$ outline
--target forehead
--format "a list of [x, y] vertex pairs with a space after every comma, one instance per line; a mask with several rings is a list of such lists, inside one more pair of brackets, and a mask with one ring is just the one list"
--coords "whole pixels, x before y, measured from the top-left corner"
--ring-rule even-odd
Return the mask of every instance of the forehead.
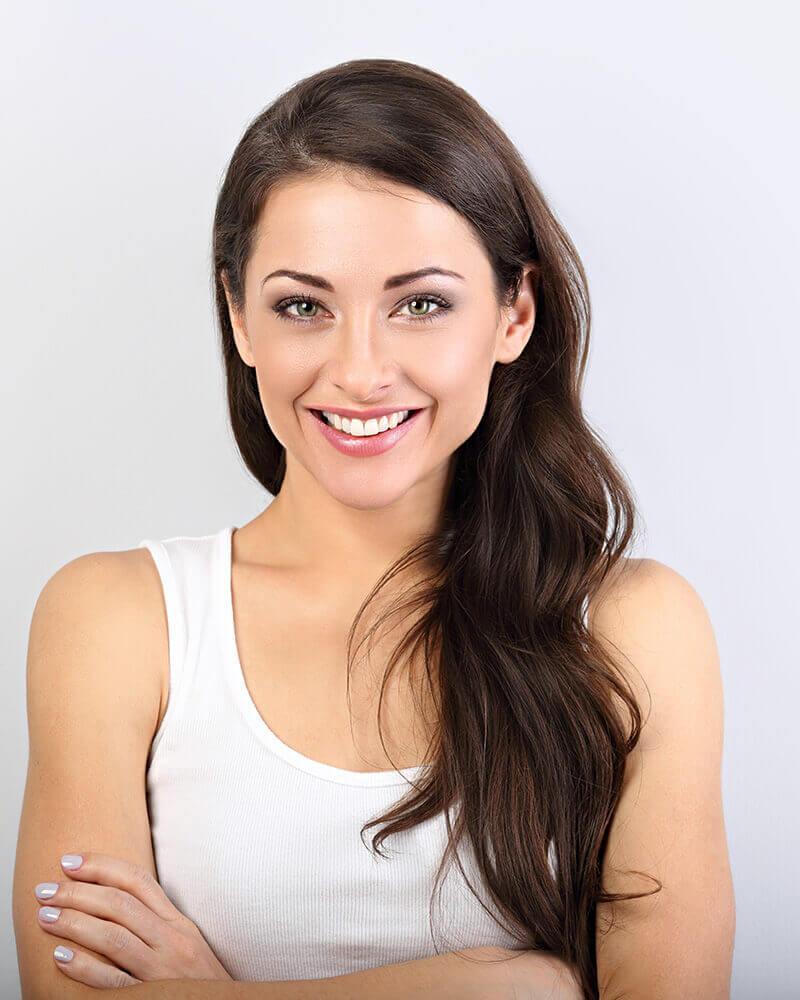
[[261, 210], [251, 264], [258, 271], [282, 267], [322, 274], [336, 283], [337, 275], [382, 284], [384, 276], [434, 264], [463, 274], [467, 277], [489, 279], [490, 271], [489, 258], [469, 223], [449, 206], [416, 189], [386, 179], [339, 173], [330, 175], [289, 179], [272, 189]]

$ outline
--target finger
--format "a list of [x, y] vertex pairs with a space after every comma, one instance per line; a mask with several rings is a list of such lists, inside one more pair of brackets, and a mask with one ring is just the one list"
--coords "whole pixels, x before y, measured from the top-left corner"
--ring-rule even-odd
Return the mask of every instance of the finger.
[[73, 980], [97, 988], [118, 988], [132, 985], [142, 982], [124, 971], [106, 963], [77, 949], [73, 949], [60, 944], [54, 951], [54, 958], [55, 964], [64, 975]]
[[[141, 865], [99, 852], [83, 852], [76, 854], [64, 855], [61, 860], [63, 869], [70, 879], [112, 886], [122, 889], [134, 896], [161, 918], [168, 921], [185, 920], [184, 915], [175, 907], [152, 874]], [[77, 867], [64, 866], [65, 859], [81, 859]]]
[[38, 916], [40, 927], [47, 932], [84, 946], [109, 959], [118, 967], [129, 971], [141, 979], [155, 979], [155, 967], [159, 960], [155, 952], [125, 927], [72, 909], [47, 906], [40, 908]]
[[[37, 898], [53, 907], [68, 908], [109, 920], [126, 928], [151, 947], [155, 948], [165, 944], [165, 931], [170, 926], [138, 899], [122, 889], [98, 884], [68, 881], [63, 883], [41, 883], [34, 888]], [[45, 887], [47, 891], [40, 896], [38, 890]], [[50, 891], [55, 885], [55, 892]]]

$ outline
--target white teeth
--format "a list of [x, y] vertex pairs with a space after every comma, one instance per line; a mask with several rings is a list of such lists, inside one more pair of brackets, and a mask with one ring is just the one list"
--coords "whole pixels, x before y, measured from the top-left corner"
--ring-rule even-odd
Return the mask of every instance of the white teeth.
[[353, 436], [371, 436], [397, 426], [406, 419], [410, 411], [404, 410], [377, 418], [373, 418], [363, 421], [357, 418], [350, 419], [346, 418], [341, 418], [338, 414], [322, 411], [325, 421], [337, 429]]

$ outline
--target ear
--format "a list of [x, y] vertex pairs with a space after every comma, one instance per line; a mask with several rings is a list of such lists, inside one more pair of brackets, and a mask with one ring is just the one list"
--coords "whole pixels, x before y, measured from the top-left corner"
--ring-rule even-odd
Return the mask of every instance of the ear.
[[518, 293], [512, 305], [501, 310], [501, 322], [498, 330], [495, 359], [498, 363], [507, 364], [517, 359], [526, 345], [532, 333], [535, 321], [539, 270], [535, 263], [531, 262], [524, 265]]
[[235, 310], [232, 304], [227, 272], [223, 269], [219, 274], [224, 288], [228, 308], [228, 312], [233, 332], [235, 342], [238, 352], [244, 363], [250, 367], [255, 367], [251, 344], [245, 326], [243, 317]]

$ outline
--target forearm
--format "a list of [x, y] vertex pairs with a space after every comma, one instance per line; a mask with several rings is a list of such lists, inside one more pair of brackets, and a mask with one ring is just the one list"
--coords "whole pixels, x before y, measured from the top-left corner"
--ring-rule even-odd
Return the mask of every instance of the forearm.
[[184, 979], [142, 983], [112, 991], [112, 996], [121, 1000], [363, 1000], [413, 1000], [419, 998], [442, 1000], [511, 1000], [524, 994], [514, 992], [512, 970], [521, 953], [493, 947], [484, 947], [449, 953], [370, 969], [329, 978], [267, 982], [191, 980]]

